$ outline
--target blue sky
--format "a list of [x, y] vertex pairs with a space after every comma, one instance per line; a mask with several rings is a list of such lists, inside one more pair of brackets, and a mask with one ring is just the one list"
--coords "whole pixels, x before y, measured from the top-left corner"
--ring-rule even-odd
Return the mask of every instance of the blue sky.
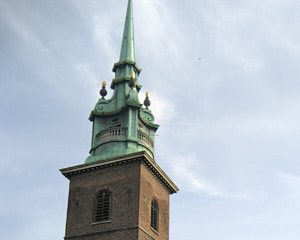
[[[300, 2], [296, 0], [254, 0], [250, 1], [192, 0], [186, 1], [144, 0], [134, 2], [134, 13], [136, 60], [142, 70], [139, 81], [143, 86], [140, 95], [142, 101], [145, 91], [150, 91], [151, 108], [160, 127], [156, 139], [156, 161], [180, 188], [179, 192], [171, 197], [170, 239], [207, 240], [298, 240], [300, 236], [300, 170], [299, 166], [300, 146], [300, 57]], [[0, 0], [0, 136], [1, 152], [0, 171], [1, 179], [0, 222], [2, 239], [41, 239], [45, 240], [62, 239], [64, 235], [68, 189], [68, 180], [61, 175], [58, 169], [83, 163], [88, 155], [92, 127], [87, 117], [99, 97], [98, 93], [102, 80], [110, 83], [114, 76], [111, 70], [119, 55], [127, 0], [106, 1], [102, 0], [43, 0]]]

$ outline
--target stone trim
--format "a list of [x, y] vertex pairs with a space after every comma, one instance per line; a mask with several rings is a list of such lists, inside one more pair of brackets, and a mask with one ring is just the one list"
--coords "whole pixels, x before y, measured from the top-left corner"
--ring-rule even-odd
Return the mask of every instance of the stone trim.
[[106, 160], [101, 160], [96, 162], [69, 167], [69, 168], [60, 169], [61, 173], [67, 178], [69, 179], [75, 176], [87, 173], [96, 171], [100, 169], [109, 168], [122, 165], [134, 163], [139, 163], [143, 164], [146, 168], [160, 183], [170, 194], [176, 193], [179, 189], [178, 188], [167, 175], [151, 157], [144, 151], [136, 153], [130, 154], [120, 157], [113, 158]]
[[138, 226], [140, 230], [144, 232], [146, 234], [152, 239], [154, 240], [156, 239], [152, 237], [146, 230], [139, 226]]
[[159, 236], [159, 232], [152, 227], [151, 226], [151, 230], [156, 234]]
[[97, 225], [109, 223], [111, 223], [111, 220], [104, 220], [106, 221], [96, 222], [91, 223], [92, 226]]
[[78, 235], [66, 236], [65, 235], [64, 239], [68, 239], [82, 237], [94, 235], [99, 234], [112, 232], [128, 230], [135, 229], [139, 229], [149, 236], [149, 237], [154, 240], [156, 239], [152, 237], [146, 230], [139, 226], [132, 226], [130, 227], [117, 228], [115, 229], [105, 231], [101, 231], [90, 233]]

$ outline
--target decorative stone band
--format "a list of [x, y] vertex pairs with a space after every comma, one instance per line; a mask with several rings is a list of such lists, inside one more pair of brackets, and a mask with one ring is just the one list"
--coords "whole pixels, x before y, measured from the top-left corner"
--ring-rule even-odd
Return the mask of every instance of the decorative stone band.
[[101, 169], [110, 168], [126, 164], [139, 163], [143, 164], [148, 170], [160, 183], [170, 194], [176, 193], [179, 189], [178, 188], [167, 175], [151, 157], [145, 151], [141, 151], [141, 152], [125, 155], [121, 157], [112, 158], [104, 161], [100, 161], [86, 164], [83, 164], [67, 168], [61, 169], [60, 170], [63, 175], [69, 179], [80, 174], [85, 174], [96, 171]]
[[139, 225], [137, 226], [131, 226], [119, 228], [112, 229], [110, 230], [94, 232], [85, 234], [70, 236], [65, 236], [64, 239], [76, 239], [86, 237], [92, 236], [105, 233], [109, 233], [123, 231], [127, 231], [133, 229], [138, 229], [144, 232], [150, 239], [155, 240], [147, 231], [140, 226]]

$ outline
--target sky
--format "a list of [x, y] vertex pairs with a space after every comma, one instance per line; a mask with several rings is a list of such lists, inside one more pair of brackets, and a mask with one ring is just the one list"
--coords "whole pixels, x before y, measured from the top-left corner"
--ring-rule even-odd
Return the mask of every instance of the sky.
[[[187, 1], [171, 0], [133, 0], [136, 60], [142, 70], [138, 82], [143, 85], [140, 95], [141, 102], [146, 91], [150, 92], [151, 109], [160, 125], [156, 138], [155, 157], [157, 162], [181, 190], [170, 197], [170, 240], [300, 240], [300, 170], [299, 165], [300, 147], [300, 13], [300, 0], [191, 0]], [[0, 0], [0, 148], [1, 152], [0, 171], [1, 181], [0, 216], [1, 238], [13, 240], [44, 240], [63, 239], [65, 227], [68, 192], [68, 180], [60, 173], [59, 169], [84, 163], [89, 151], [92, 125], [88, 117], [98, 99], [102, 81], [106, 81], [109, 85], [114, 76], [112, 66], [119, 58], [127, 0]], [[108, 97], [112, 95], [112, 89], [108, 89]]]

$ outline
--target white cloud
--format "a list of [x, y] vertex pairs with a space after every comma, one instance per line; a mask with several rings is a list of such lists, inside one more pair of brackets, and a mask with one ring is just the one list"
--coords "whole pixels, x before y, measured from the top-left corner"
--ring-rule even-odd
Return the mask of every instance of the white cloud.
[[[286, 99], [276, 99], [265, 106], [259, 106], [251, 112], [252, 111], [238, 113], [230, 109], [228, 113], [218, 118], [211, 119], [206, 117], [202, 119], [195, 118], [191, 118], [188, 116], [181, 115], [180, 113], [175, 112], [180, 120], [180, 123], [184, 121], [190, 123], [184, 127], [186, 128], [176, 130], [176, 134], [180, 137], [185, 137], [195, 138], [199, 137], [203, 138], [217, 139], [226, 143], [232, 144], [231, 140], [235, 139], [237, 140], [258, 139], [258, 135], [260, 141], [265, 141], [285, 139], [288, 137], [295, 139], [299, 139], [298, 134], [300, 132], [300, 128], [298, 120], [300, 117], [299, 105], [300, 107], [300, 98], [298, 97], [285, 100]], [[211, 110], [214, 106], [210, 105]]]
[[[179, 66], [180, 64], [184, 64], [184, 57], [187, 53], [189, 48], [187, 45], [187, 37], [182, 34], [178, 18], [175, 17], [174, 13], [167, 2], [155, 0], [146, 0], [142, 1], [135, 2], [139, 11], [136, 12], [136, 29], [140, 30], [136, 34], [136, 45], [141, 59], [151, 59], [150, 64], [156, 66], [156, 69], [151, 69], [151, 73], [157, 74], [157, 72], [163, 73], [167, 75], [174, 71], [174, 66]], [[161, 81], [159, 86], [161, 86], [169, 81]], [[156, 78], [162, 79], [165, 76], [156, 76]]]
[[[4, 1], [2, 1], [1, 4], [1, 9], [0, 20], [4, 22], [8, 27], [9, 25], [9, 29], [13, 30], [14, 32], [22, 42], [23, 43], [19, 45], [24, 47], [24, 42], [30, 49], [34, 49], [34, 51], [37, 51], [45, 53], [49, 53], [49, 51], [43, 43], [32, 29], [32, 26], [28, 25], [26, 21], [23, 21], [16, 11], [8, 4]], [[26, 58], [30, 58], [30, 56], [26, 56]]]
[[[289, 54], [296, 55], [300, 54], [300, 48], [299, 44], [300, 38], [300, 30], [297, 24], [297, 18], [299, 18], [298, 11], [300, 4], [299, 2], [291, 0], [292, 1], [286, 1], [278, 0], [276, 1], [264, 1], [263, 4], [262, 9], [259, 13], [259, 20], [261, 23], [262, 33], [264, 38], [271, 44], [277, 45], [279, 47], [289, 52]], [[288, 16], [286, 15], [288, 12]]]
[[256, 36], [256, 32], [255, 25], [257, 24], [256, 19], [257, 12], [251, 8], [239, 5], [239, 4], [230, 5], [220, 2], [215, 9], [205, 14], [205, 16], [210, 24], [213, 39], [213, 43], [216, 51], [216, 55], [224, 60], [235, 64], [242, 67], [245, 70], [250, 72], [260, 69], [263, 65], [263, 60], [260, 55], [257, 42], [261, 36]]
[[300, 8], [299, 2], [293, 1], [237, 1], [233, 4], [230, 4], [226, 1], [214, 1], [209, 11], [203, 12], [205, 18], [212, 33], [213, 41], [217, 55], [223, 59], [223, 61], [227, 61], [241, 67], [246, 71], [251, 72], [259, 70], [263, 68], [270, 55], [275, 53], [270, 50], [273, 45], [278, 50], [288, 51], [291, 55], [299, 54], [300, 50], [299, 44], [300, 38], [300, 29], [296, 26], [299, 19], [296, 9]]
[[300, 198], [300, 176], [295, 175], [291, 174], [283, 173], [278, 173], [279, 176], [283, 182], [283, 183], [287, 189], [289, 193], [286, 197], [290, 199], [295, 199], [298, 201]]
[[[119, 57], [118, 53], [121, 45], [121, 42], [122, 37], [121, 32], [116, 32], [115, 27], [116, 23], [117, 15], [113, 15], [108, 18], [107, 15], [103, 15], [97, 14], [93, 16], [94, 28], [94, 42], [96, 47], [100, 48], [101, 56], [106, 58], [105, 64], [110, 64], [112, 68], [113, 63], [118, 61]], [[117, 45], [112, 43], [117, 42], [120, 43]], [[117, 39], [120, 40], [120, 41], [117, 41]], [[118, 46], [118, 48], [115, 47]]]
[[[162, 158], [170, 164], [167, 165], [171, 166], [171, 171], [172, 177], [182, 191], [192, 192], [200, 195], [214, 197], [221, 197], [233, 199], [237, 200], [256, 201], [256, 199], [252, 197], [245, 193], [234, 193], [226, 192], [219, 187], [213, 184], [207, 179], [203, 176], [202, 172], [208, 171], [205, 167], [205, 163], [199, 160], [199, 157], [193, 154], [176, 154], [176, 150], [173, 149], [172, 151], [166, 151], [165, 153], [161, 153], [165, 156]], [[169, 153], [172, 152], [172, 154]]]
[[201, 177], [199, 173], [198, 175], [196, 171], [195, 173], [195, 169], [197, 169], [195, 165], [201, 165], [201, 164], [194, 155], [185, 155], [183, 156], [177, 155], [169, 158], [172, 159], [172, 170], [176, 180], [183, 189], [183, 190], [193, 192], [210, 196], [224, 196], [224, 193], [223, 193], [218, 189], [212, 185], [202, 178]]
[[[175, 111], [174, 105], [167, 99], [160, 95], [156, 92], [155, 91], [149, 93], [149, 98], [151, 102], [151, 106], [148, 108], [151, 110], [155, 117], [155, 123], [162, 125], [167, 125], [167, 124], [170, 120], [174, 119]], [[139, 95], [140, 103], [144, 103], [143, 102], [145, 98], [145, 92], [148, 90], [144, 88], [139, 92]]]

